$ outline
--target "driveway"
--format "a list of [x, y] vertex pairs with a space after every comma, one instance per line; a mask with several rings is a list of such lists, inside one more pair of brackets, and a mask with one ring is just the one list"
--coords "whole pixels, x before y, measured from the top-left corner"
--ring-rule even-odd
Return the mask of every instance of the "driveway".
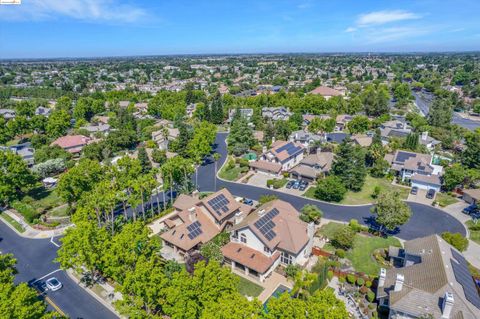
[[[426, 197], [427, 191], [422, 189], [418, 189], [418, 191], [416, 195], [414, 195], [410, 193], [407, 199], [408, 201], [413, 202], [414, 202], [426, 205], [432, 205], [432, 204], [435, 199], [436, 198], [431, 199], [429, 199]], [[436, 197], [436, 193], [435, 196]]]
[[267, 181], [274, 178], [274, 177], [271, 176], [265, 173], [259, 172], [257, 172], [251, 176], [246, 184], [261, 187], [266, 187], [267, 183]]
[[[313, 204], [320, 208], [324, 213], [324, 217], [330, 219], [345, 222], [355, 218], [365, 225], [365, 219], [372, 216], [370, 211], [371, 205], [359, 206], [351, 207], [322, 202], [289, 194], [283, 192], [255, 186], [224, 181], [217, 178], [216, 189], [227, 188], [233, 195], [258, 200], [260, 196], [267, 194], [275, 195], [279, 198], [290, 203], [299, 211], [305, 204]], [[408, 240], [427, 236], [433, 234], [439, 234], [446, 231], [458, 232], [466, 236], [466, 229], [457, 219], [439, 209], [426, 205], [414, 202], [407, 202], [412, 210], [412, 216], [407, 224], [402, 226], [400, 233], [396, 235], [401, 239]], [[214, 191], [214, 186], [215, 166], [213, 160], [207, 159], [198, 171], [199, 191]], [[225, 140], [229, 133], [218, 133], [213, 152], [218, 152], [221, 156], [218, 165], [218, 169], [224, 164], [227, 154], [227, 150]]]

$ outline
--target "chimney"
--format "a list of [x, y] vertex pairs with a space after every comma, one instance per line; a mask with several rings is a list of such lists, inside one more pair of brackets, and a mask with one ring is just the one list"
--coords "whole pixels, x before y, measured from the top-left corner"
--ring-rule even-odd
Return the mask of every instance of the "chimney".
[[263, 209], [259, 211], [258, 214], [260, 217], [264, 215], [265, 213], [265, 209]]
[[394, 289], [395, 292], [401, 291], [403, 287], [404, 281], [404, 275], [402, 274], [398, 274], [397, 273], [396, 278]]
[[428, 135], [428, 131], [424, 131], [426, 132], [422, 132], [421, 137], [422, 140], [425, 141], [427, 140]]
[[448, 292], [446, 292], [443, 299], [442, 308], [442, 317], [440, 317], [446, 319], [450, 318], [451, 313], [453, 308], [454, 302], [454, 298], [452, 293]]
[[272, 144], [275, 143], [276, 140], [274, 135], [272, 138]]
[[385, 268], [381, 268], [380, 271], [378, 283], [378, 287], [383, 287], [385, 285], [386, 275], [386, 270]]
[[192, 207], [188, 209], [189, 215], [188, 213], [190, 221], [192, 222], [196, 221], [197, 218], [196, 217], [195, 207]]
[[234, 217], [234, 223], [235, 225], [239, 223], [243, 220], [243, 216], [244, 217], [242, 212], [240, 211], [236, 213]]

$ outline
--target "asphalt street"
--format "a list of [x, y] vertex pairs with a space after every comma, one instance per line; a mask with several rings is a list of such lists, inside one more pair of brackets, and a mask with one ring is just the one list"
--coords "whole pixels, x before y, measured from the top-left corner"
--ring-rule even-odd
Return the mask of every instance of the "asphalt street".
[[[367, 218], [373, 216], [370, 212], [371, 205], [359, 206], [344, 206], [321, 202], [288, 194], [277, 191], [255, 186], [224, 181], [217, 178], [216, 190], [226, 187], [233, 195], [258, 200], [262, 195], [269, 194], [273, 194], [290, 203], [297, 209], [301, 209], [305, 204], [312, 204], [318, 206], [324, 213], [325, 218], [341, 221], [348, 221], [354, 218], [365, 224]], [[445, 231], [458, 232], [466, 236], [466, 231], [463, 225], [457, 220], [443, 211], [433, 207], [411, 202], [408, 203], [412, 210], [412, 216], [408, 223], [402, 226], [399, 233], [395, 235], [406, 240], [427, 236], [431, 234], [440, 234]], [[199, 191], [214, 191], [215, 184], [214, 179], [215, 166], [213, 160], [209, 159], [198, 170]], [[227, 154], [227, 149], [225, 141], [228, 133], [218, 133], [214, 151], [221, 155], [217, 168], [219, 169], [225, 161]]]
[[[44, 281], [52, 277], [56, 277], [63, 285], [63, 288], [55, 292], [46, 292], [46, 295], [67, 315], [71, 318], [102, 319], [117, 318], [117, 316], [107, 309], [72, 280], [68, 276], [65, 271], [59, 269], [59, 264], [52, 261], [56, 258], [58, 247], [51, 243], [49, 239], [28, 239], [19, 236], [0, 220], [0, 253], [13, 253], [18, 262], [16, 266], [18, 273], [15, 279], [17, 283], [26, 282], [35, 286], [41, 286]], [[58, 237], [53, 240], [58, 244]], [[53, 310], [51, 306], [48, 307]]]

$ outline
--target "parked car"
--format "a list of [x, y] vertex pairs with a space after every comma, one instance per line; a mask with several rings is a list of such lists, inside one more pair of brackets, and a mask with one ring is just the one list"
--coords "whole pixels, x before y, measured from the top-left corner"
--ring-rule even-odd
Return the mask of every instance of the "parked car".
[[245, 198], [243, 202], [245, 204], [250, 206], [254, 206], [252, 205], [254, 204], [252, 199]]
[[300, 182], [299, 181], [295, 181], [292, 187], [294, 189], [298, 189], [300, 185]]
[[56, 291], [62, 288], [63, 287], [62, 283], [56, 278], [54, 277], [47, 279], [45, 283], [48, 290], [52, 291]]
[[300, 183], [300, 185], [304, 185], [305, 187], [308, 186], [308, 182], [304, 180], [301, 180]]
[[411, 189], [411, 194], [413, 195], [417, 195], [418, 191], [418, 187], [417, 186], [413, 186]]
[[303, 184], [301, 183], [299, 187], [300, 192], [301, 191], [305, 191], [307, 187], [308, 184]]
[[434, 189], [430, 189], [427, 191], [426, 198], [431, 199], [433, 199], [435, 196], [435, 191]]
[[286, 187], [287, 189], [291, 189], [293, 185], [295, 182], [294, 180], [291, 180], [287, 182]]
[[478, 209], [477, 205], [475, 204], [473, 204], [463, 209], [462, 212], [469, 215], [476, 212]]

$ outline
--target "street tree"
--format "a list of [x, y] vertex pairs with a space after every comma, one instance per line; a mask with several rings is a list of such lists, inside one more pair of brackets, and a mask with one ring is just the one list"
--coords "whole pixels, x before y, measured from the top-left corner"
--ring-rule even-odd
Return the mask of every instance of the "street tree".
[[378, 197], [375, 205], [372, 209], [372, 213], [376, 215], [376, 221], [381, 225], [389, 230], [393, 230], [398, 226], [405, 224], [411, 217], [411, 210], [409, 206], [402, 200], [398, 191], [394, 191], [390, 192], [381, 192]]
[[365, 160], [365, 154], [361, 148], [354, 146], [350, 139], [345, 139], [339, 147], [332, 166], [332, 172], [335, 176], [339, 177], [346, 188], [355, 191], [359, 191], [363, 186], [367, 172], [366, 173]]

